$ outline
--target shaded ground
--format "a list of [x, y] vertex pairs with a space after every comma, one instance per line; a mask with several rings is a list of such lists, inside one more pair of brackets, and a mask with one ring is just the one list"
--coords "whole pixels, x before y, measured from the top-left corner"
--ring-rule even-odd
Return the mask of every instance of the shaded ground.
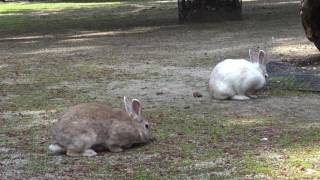
[[[176, 1], [147, 1], [129, 2], [125, 1], [113, 6], [53, 11], [30, 11], [2, 13], [0, 17], [1, 28], [0, 41], [0, 114], [0, 178], [8, 179], [31, 178], [41, 179], [72, 178], [130, 178], [141, 179], [154, 177], [163, 178], [207, 178], [211, 176], [256, 178], [287, 177], [320, 177], [319, 151], [320, 141], [319, 107], [320, 103], [318, 94], [298, 90], [318, 90], [319, 54], [315, 47], [306, 39], [300, 22], [298, 1], [244, 1], [244, 17], [242, 21], [219, 21], [208, 23], [190, 23], [181, 25], [177, 24]], [[145, 115], [152, 125], [153, 141], [146, 146], [142, 146], [117, 154], [107, 152], [93, 158], [68, 158], [64, 156], [48, 156], [47, 147], [52, 140], [49, 126], [59, 117], [59, 113], [72, 104], [89, 101], [106, 101], [115, 106], [120, 106], [122, 95], [138, 98], [143, 102]], [[219, 101], [211, 99], [207, 91], [207, 82], [212, 66], [224, 58], [247, 57], [248, 47], [253, 49], [258, 47], [265, 49], [270, 60], [277, 61], [269, 66], [272, 79], [268, 87], [254, 100], [245, 102]], [[5, 23], [4, 18], [17, 19], [21, 18], [19, 23]], [[309, 78], [295, 79], [299, 74], [310, 74]], [[204, 96], [196, 99], [192, 95], [196, 90]]]

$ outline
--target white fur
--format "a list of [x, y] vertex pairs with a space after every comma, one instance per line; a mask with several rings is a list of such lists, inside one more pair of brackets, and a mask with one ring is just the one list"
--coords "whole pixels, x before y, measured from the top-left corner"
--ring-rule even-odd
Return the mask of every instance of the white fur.
[[65, 152], [64, 147], [63, 149], [60, 145], [56, 144], [50, 144], [48, 148], [50, 152], [55, 154], [64, 153]]
[[249, 49], [249, 54], [251, 62], [247, 60], [243, 59], [227, 59], [217, 64], [213, 69], [210, 76], [209, 85], [209, 90], [212, 91], [213, 97], [217, 99], [224, 99], [245, 100], [250, 99], [249, 94], [255, 91], [260, 89], [265, 86], [267, 74], [265, 68], [266, 61], [264, 59], [264, 52], [260, 51], [258, 56], [254, 56], [254, 55]]

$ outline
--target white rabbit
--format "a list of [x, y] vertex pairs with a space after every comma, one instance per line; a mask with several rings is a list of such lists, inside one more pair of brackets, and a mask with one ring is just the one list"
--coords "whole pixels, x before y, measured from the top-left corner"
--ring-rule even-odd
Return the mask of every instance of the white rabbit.
[[55, 154], [61, 153], [65, 153], [69, 156], [93, 156], [97, 154], [92, 147], [100, 145], [108, 149], [112, 152], [119, 152], [123, 151], [123, 148], [128, 148], [137, 143], [145, 143], [149, 141], [149, 126], [142, 116], [140, 100], [134, 99], [131, 101], [124, 97], [125, 111], [117, 108], [113, 108], [107, 105], [99, 103], [85, 103], [76, 105], [68, 109], [54, 126], [53, 131], [55, 142], [49, 146], [49, 151]]
[[266, 69], [266, 65], [267, 61], [265, 57], [265, 51], [260, 50], [258, 54], [252, 52], [249, 48], [250, 61], [243, 59], [227, 59], [217, 64], [213, 69], [210, 76], [209, 85], [209, 91], [211, 91], [214, 98], [219, 99], [247, 100], [251, 98], [248, 95], [262, 88], [266, 85], [266, 79], [268, 76]]

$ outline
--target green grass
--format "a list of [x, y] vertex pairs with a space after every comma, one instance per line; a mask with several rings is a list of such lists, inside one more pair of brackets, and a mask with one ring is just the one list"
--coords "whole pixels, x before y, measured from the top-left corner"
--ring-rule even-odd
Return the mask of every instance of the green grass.
[[84, 15], [75, 17], [75, 16], [63, 14], [61, 15], [56, 15], [52, 15], [44, 16], [30, 16], [26, 15], [10, 16], [4, 16], [0, 17], [0, 21], [1, 31], [7, 32], [11, 31], [16, 32], [57, 32], [69, 29], [75, 28], [79, 29], [94, 28], [98, 28], [104, 25], [108, 21], [116, 19], [121, 17], [106, 16]]
[[160, 9], [153, 9], [152, 11], [146, 11], [142, 9], [144, 5], [147, 10], [155, 2], [148, 0], [144, 0], [134, 1], [126, 0], [124, 1], [94, 2], [36, 2], [14, 3], [2, 3], [0, 7], [0, 32], [8, 34], [29, 33], [36, 33], [38, 34], [60, 32], [67, 32], [75, 30], [104, 30], [117, 29], [123, 27], [123, 24], [127, 24], [128, 26], [137, 20], [142, 21], [148, 19], [152, 16], [161, 16], [162, 10]]
[[[59, 157], [47, 155], [47, 147], [52, 141], [52, 136], [50, 131], [51, 121], [59, 117], [61, 111], [72, 104], [94, 100], [89, 94], [93, 92], [103, 93], [108, 82], [121, 79], [126, 80], [144, 78], [116, 71], [97, 64], [93, 61], [89, 63], [84, 61], [79, 61], [71, 63], [48, 62], [38, 63], [21, 63], [17, 65], [20, 74], [17, 83], [1, 85], [2, 90], [8, 93], [8, 99], [0, 105], [2, 111], [6, 112], [0, 130], [0, 138], [5, 139], [0, 142], [0, 149], [4, 147], [16, 152], [17, 148], [20, 154], [0, 156], [3, 161], [10, 161], [17, 162], [16, 157], [23, 159], [26, 164], [20, 164], [24, 177], [36, 177], [48, 174], [68, 176], [72, 172], [80, 170], [82, 173], [76, 175], [77, 178], [102, 178], [106, 176], [112, 178], [124, 179], [128, 177], [135, 179], [166, 179], [170, 178], [183, 179], [190, 177], [198, 179], [214, 179], [251, 176], [257, 178], [261, 176], [272, 177], [295, 177], [299, 178], [316, 177], [320, 174], [320, 165], [317, 160], [319, 155], [320, 124], [316, 121], [309, 122], [303, 120], [298, 116], [291, 116], [289, 120], [287, 112], [268, 113], [254, 112], [244, 114], [238, 113], [225, 113], [207, 108], [201, 111], [191, 109], [187, 110], [174, 107], [164, 107], [144, 112], [145, 116], [152, 124], [152, 141], [147, 145], [134, 148], [119, 154], [105, 152], [94, 158], [73, 158]], [[2, 79], [9, 79], [15, 76], [15, 70], [12, 66], [1, 70], [0, 74]], [[65, 82], [75, 86], [60, 86]], [[118, 100], [112, 101], [113, 105], [118, 106]], [[262, 143], [261, 139], [267, 137], [268, 141]], [[108, 76], [108, 81], [102, 79]]]
[[80, 2], [81, 3], [71, 2], [66, 3], [64, 2], [21, 2], [17, 3], [2, 3], [0, 7], [0, 14], [30, 11], [56, 11], [70, 9], [88, 8], [97, 7], [103, 7], [107, 6], [108, 7], [110, 6], [121, 5], [121, 2], [98, 2], [96, 3], [92, 2], [88, 3]]
[[107, 22], [112, 20], [121, 18], [126, 15], [117, 15], [119, 16], [109, 15], [105, 16], [103, 10], [98, 10], [94, 13], [89, 14], [85, 13], [74, 16], [74, 12], [67, 12], [72, 11], [79, 9], [90, 9], [100, 7], [116, 8], [122, 4], [122, 2], [109, 2], [87, 3], [77, 3], [73, 2], [67, 3], [56, 3], [48, 2], [44, 3], [36, 2], [33, 3], [27, 2], [25, 3], [5, 3], [1, 4], [0, 9], [0, 31], [12, 33], [15, 32], [46, 32], [61, 31], [66, 29], [83, 28], [99, 28]]
[[[64, 158], [63, 164], [56, 164], [59, 157], [46, 155], [46, 147], [51, 141], [51, 132], [32, 115], [13, 116], [0, 129], [3, 134], [10, 136], [9, 141], [2, 141], [0, 145], [7, 148], [24, 147], [22, 150], [28, 163], [23, 166], [27, 177], [34, 177], [46, 173], [53, 173], [66, 174], [80, 169], [87, 173], [77, 174], [78, 178], [103, 178], [106, 172], [109, 177], [117, 177], [121, 179], [129, 176], [135, 179], [147, 179], [152, 178], [159, 179], [172, 177], [181, 178], [191, 177], [200, 178], [217, 178], [240, 177], [259, 174], [269, 177], [299, 177], [304, 178], [319, 175], [320, 170], [318, 161], [320, 144], [314, 143], [320, 139], [320, 126], [313, 126], [311, 131], [303, 122], [292, 125], [279, 121], [278, 117], [266, 117], [255, 114], [241, 117], [230, 115], [226, 117], [215, 114], [196, 114], [185, 111], [176, 110], [171, 108], [158, 111], [151, 111], [145, 112], [146, 118], [152, 120], [153, 124], [152, 135], [155, 140], [145, 146], [140, 146], [119, 154], [107, 152], [94, 158]], [[270, 137], [267, 143], [260, 142], [261, 137]], [[9, 160], [11, 156], [1, 156], [1, 159]], [[281, 156], [280, 160], [269, 154], [275, 154]], [[314, 173], [309, 175], [305, 172], [314, 169]], [[53, 114], [46, 118], [52, 118], [57, 115]], [[37, 118], [45, 117], [46, 113]]]
[[311, 94], [311, 92], [306, 90], [312, 89], [310, 88], [311, 86], [308, 82], [300, 80], [297, 80], [293, 78], [285, 77], [274, 77], [269, 81], [267, 86], [267, 90], [259, 93], [270, 96], [301, 96]]

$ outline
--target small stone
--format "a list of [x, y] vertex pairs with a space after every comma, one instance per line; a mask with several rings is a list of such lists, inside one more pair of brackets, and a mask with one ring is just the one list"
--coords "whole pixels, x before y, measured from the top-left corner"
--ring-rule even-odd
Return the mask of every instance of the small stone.
[[193, 91], [193, 97], [198, 98], [204, 96], [199, 92], [195, 91], [194, 93]]
[[316, 171], [313, 169], [307, 168], [306, 170], [305, 168], [306, 174], [314, 174]]
[[268, 141], [268, 138], [265, 137], [259, 140], [262, 142], [264, 142]]
[[163, 95], [165, 93], [161, 92], [156, 92], [156, 95]]

